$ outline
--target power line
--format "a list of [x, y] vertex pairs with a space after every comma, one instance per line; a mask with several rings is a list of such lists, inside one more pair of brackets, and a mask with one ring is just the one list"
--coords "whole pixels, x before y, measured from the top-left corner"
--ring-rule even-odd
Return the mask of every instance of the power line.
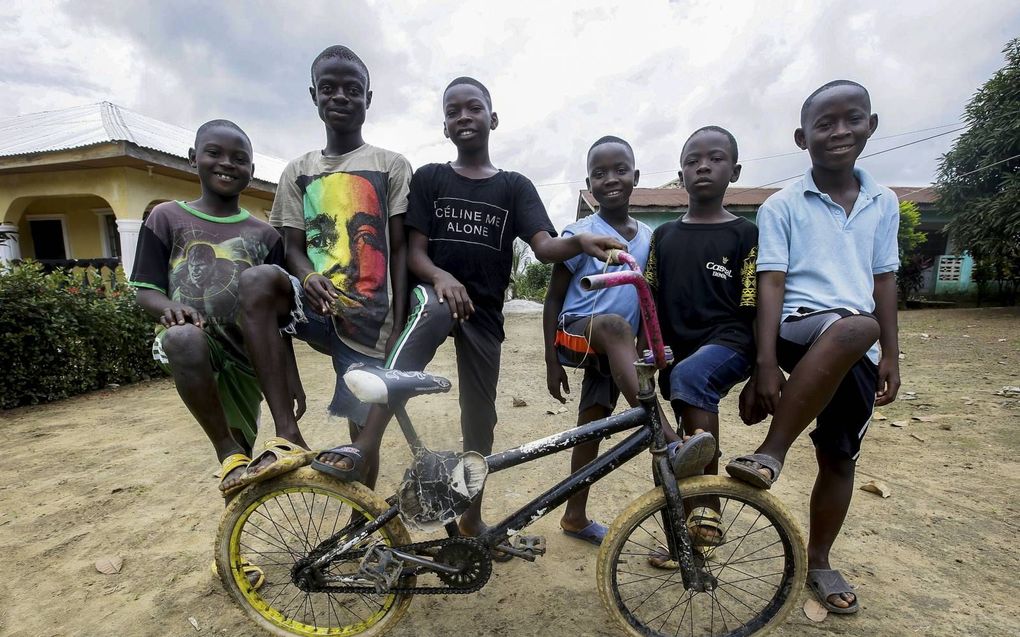
[[[1012, 160], [1020, 158], [1020, 154], [1019, 154], [1003, 159], [956, 176], [957, 178], [964, 177]], [[900, 199], [922, 191], [934, 188], [937, 184], [930, 184], [930, 185], [907, 192], [900, 196]]]
[[[879, 141], [948, 127], [949, 126], [958, 126], [959, 121], [956, 122], [940, 125], [879, 137], [872, 138], [871, 141]], [[745, 159], [740, 162], [741, 164], [803, 154], [802, 150]], [[536, 188], [584, 183], [585, 179], [536, 184]], [[672, 173], [677, 169], [669, 169], [671, 170], [652, 171], [650, 172], [642, 171], [642, 175], [652, 175]], [[916, 141], [919, 142], [943, 135], [959, 131], [967, 127], [965, 126]], [[746, 190], [752, 190], [765, 187], [773, 184], [767, 184]], [[794, 178], [790, 177], [773, 183], [778, 183]], [[887, 150], [893, 150], [904, 146], [899, 146]], [[879, 153], [873, 153], [872, 156]]]
[[[874, 152], [867, 155], [863, 155], [857, 159], [865, 159], [927, 141], [939, 137], [951, 134], [963, 130], [968, 127], [965, 126], [951, 130], [939, 133], [920, 139], [879, 151]], [[797, 173], [797, 174], [777, 180], [758, 186], [745, 189], [740, 189], [732, 188], [731, 191], [737, 190], [741, 193], [749, 192], [761, 189], [787, 181], [800, 177], [804, 173]]]

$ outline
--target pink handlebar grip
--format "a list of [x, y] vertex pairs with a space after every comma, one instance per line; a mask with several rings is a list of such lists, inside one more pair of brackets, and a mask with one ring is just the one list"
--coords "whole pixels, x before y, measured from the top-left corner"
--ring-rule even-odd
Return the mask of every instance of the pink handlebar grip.
[[665, 367], [667, 363], [665, 350], [657, 317], [654, 301], [647, 283], [641, 271], [633, 257], [625, 252], [614, 252], [611, 256], [611, 262], [616, 261], [624, 263], [630, 267], [630, 271], [619, 271], [583, 277], [580, 283], [583, 290], [595, 290], [622, 285], [634, 285], [637, 290], [642, 323], [657, 368], [661, 369]]

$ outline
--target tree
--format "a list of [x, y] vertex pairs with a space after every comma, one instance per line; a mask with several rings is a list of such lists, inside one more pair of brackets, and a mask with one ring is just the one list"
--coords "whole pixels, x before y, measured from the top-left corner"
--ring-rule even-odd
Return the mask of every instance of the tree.
[[897, 276], [897, 283], [900, 303], [905, 304], [906, 300], [921, 287], [923, 280], [923, 271], [931, 266], [931, 259], [913, 251], [927, 239], [926, 233], [917, 230], [920, 223], [921, 213], [916, 203], [909, 201], [901, 201], [899, 205], [900, 217], [898, 236], [900, 266]]
[[1017, 115], [1020, 110], [1020, 38], [1014, 38], [1002, 49], [1007, 62], [975, 94], [965, 109], [964, 119], [970, 127], [955, 142], [952, 149], [941, 158], [936, 184], [939, 197], [938, 206], [952, 217], [948, 229], [957, 247], [970, 253], [975, 261], [975, 273], [979, 288], [979, 300], [987, 280], [997, 281], [1000, 291], [1014, 304], [1020, 277], [1020, 119]]
[[519, 288], [524, 277], [525, 271], [530, 261], [528, 254], [529, 250], [528, 244], [519, 238], [515, 238], [512, 247], [512, 256], [510, 282], [507, 293], [507, 298], [509, 299], [521, 297]]
[[518, 288], [518, 298], [523, 298], [541, 302], [544, 301], [551, 278], [553, 263], [546, 264], [536, 261], [528, 264], [524, 271], [523, 275]]

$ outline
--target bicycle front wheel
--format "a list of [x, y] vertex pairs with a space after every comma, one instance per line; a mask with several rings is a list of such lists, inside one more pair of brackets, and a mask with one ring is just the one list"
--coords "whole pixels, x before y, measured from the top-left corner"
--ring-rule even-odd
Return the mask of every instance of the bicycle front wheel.
[[710, 637], [764, 635], [787, 617], [805, 583], [807, 558], [802, 531], [778, 499], [767, 492], [731, 479], [714, 476], [697, 476], [678, 483], [686, 512], [707, 502], [720, 514], [722, 535], [716, 546], [695, 546], [695, 564], [710, 583], [704, 591], [685, 590], [680, 569], [668, 559], [665, 525], [666, 501], [661, 486], [644, 494], [614, 520], [600, 550], [597, 566], [597, 584], [604, 606], [628, 635], [635, 637], [665, 636]]
[[[344, 483], [306, 467], [250, 487], [241, 492], [226, 509], [217, 534], [215, 558], [218, 572], [226, 589], [251, 620], [273, 635], [378, 637], [397, 622], [406, 610], [412, 596], [408, 593], [373, 594], [305, 591], [295, 585], [291, 575], [294, 565], [320, 543], [339, 532], [353, 536], [361, 526], [390, 507], [369, 489], [359, 483]], [[410, 538], [399, 518], [395, 518], [360, 545], [366, 546], [379, 542], [392, 546], [410, 544]], [[358, 570], [360, 559], [334, 562], [329, 568], [328, 575], [354, 575]], [[266, 576], [260, 586], [254, 586], [244, 571], [248, 563], [260, 567]], [[414, 586], [414, 577], [401, 579], [401, 586]]]

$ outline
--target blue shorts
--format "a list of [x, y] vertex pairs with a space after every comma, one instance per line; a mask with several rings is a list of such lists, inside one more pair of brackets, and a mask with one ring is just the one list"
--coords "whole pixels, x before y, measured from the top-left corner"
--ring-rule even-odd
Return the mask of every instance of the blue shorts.
[[[718, 413], [720, 400], [726, 395], [733, 386], [749, 378], [751, 365], [745, 356], [725, 346], [716, 344], [707, 344], [676, 364], [669, 373], [668, 397], [670, 401], [679, 401], [707, 412]], [[662, 387], [662, 392], [666, 394], [667, 387]]]
[[343, 379], [343, 375], [352, 364], [358, 363], [383, 367], [385, 362], [381, 359], [372, 357], [355, 350], [344, 343], [338, 336], [331, 316], [325, 316], [317, 312], [305, 303], [305, 295], [299, 280], [288, 274], [294, 290], [294, 304], [291, 314], [291, 323], [280, 330], [298, 338], [319, 352], [330, 356], [336, 376], [336, 381], [333, 398], [328, 407], [328, 412], [331, 416], [346, 417], [359, 427], [364, 425], [370, 406], [360, 401], [353, 395]]

